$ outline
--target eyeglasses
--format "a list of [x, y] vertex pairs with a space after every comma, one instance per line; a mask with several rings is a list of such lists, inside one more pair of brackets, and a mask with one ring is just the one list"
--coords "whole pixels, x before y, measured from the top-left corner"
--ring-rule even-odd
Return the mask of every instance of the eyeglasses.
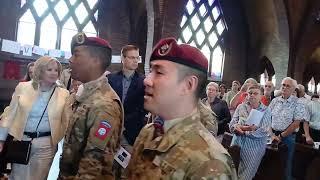
[[282, 84], [282, 87], [290, 88], [291, 86], [288, 84]]
[[136, 56], [124, 56], [127, 58], [131, 60], [135, 60], [140, 61], [141, 57], [140, 59], [140, 56], [134, 57]]
[[265, 85], [265, 87], [271, 88], [273, 86], [269, 85]]
[[208, 92], [219, 92], [219, 91], [215, 89], [216, 90], [211, 89], [207, 89]]
[[260, 93], [256, 92], [248, 92], [249, 95], [254, 95], [256, 96]]

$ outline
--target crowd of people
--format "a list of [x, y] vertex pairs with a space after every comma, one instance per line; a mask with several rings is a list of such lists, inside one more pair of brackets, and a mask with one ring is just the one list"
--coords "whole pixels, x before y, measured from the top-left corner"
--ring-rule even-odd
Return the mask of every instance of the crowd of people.
[[[88, 37], [83, 33], [79, 33], [72, 37], [70, 67], [62, 71], [62, 67], [57, 59], [47, 56], [42, 57], [27, 66], [27, 73], [24, 79], [17, 85], [9, 105], [0, 116], [0, 152], [6, 152], [6, 139], [10, 136], [17, 140], [32, 140], [32, 145], [30, 159], [27, 165], [13, 163], [9, 179], [46, 179], [59, 142], [63, 140], [63, 151], [60, 160], [58, 179], [211, 179], [250, 180], [254, 178], [266, 150], [269, 138], [274, 144], [284, 143], [288, 148], [285, 172], [287, 180], [292, 179], [292, 168], [296, 139], [300, 131], [306, 143], [311, 144], [320, 140], [320, 103], [318, 94], [307, 95], [304, 86], [289, 77], [282, 79], [279, 91], [275, 89], [274, 83], [267, 81], [262, 87], [254, 78], [249, 78], [242, 85], [237, 79], [232, 82], [230, 90], [225, 84], [207, 83], [208, 61], [199, 49], [186, 44], [178, 44], [174, 38], [163, 39], [155, 45], [150, 60], [151, 72], [145, 76], [137, 72], [140, 59], [139, 48], [133, 45], [125, 45], [121, 51], [122, 70], [111, 73], [105, 70], [111, 65], [112, 50], [108, 41], [94, 37]], [[233, 134], [231, 146], [240, 146], [240, 163], [237, 171], [229, 152], [220, 143], [225, 131]], [[203, 89], [206, 93], [206, 97], [201, 97]]]

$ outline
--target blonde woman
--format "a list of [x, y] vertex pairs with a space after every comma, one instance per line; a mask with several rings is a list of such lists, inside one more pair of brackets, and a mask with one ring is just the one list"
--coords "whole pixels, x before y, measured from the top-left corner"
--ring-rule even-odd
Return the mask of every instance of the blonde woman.
[[0, 153], [3, 149], [4, 143], [8, 135], [12, 136], [18, 140], [29, 140], [33, 138], [29, 162], [27, 165], [19, 164], [13, 164], [11, 173], [9, 179], [22, 180], [32, 180], [36, 179], [41, 180], [47, 179], [48, 173], [57, 149], [58, 142], [63, 138], [66, 127], [67, 119], [65, 105], [66, 99], [69, 95], [68, 91], [62, 88], [56, 86], [56, 82], [60, 75], [61, 71], [61, 64], [54, 58], [45, 56], [38, 59], [35, 63], [34, 67], [33, 80], [26, 82], [20, 82], [17, 86], [11, 100], [10, 104], [1, 116], [0, 127]]

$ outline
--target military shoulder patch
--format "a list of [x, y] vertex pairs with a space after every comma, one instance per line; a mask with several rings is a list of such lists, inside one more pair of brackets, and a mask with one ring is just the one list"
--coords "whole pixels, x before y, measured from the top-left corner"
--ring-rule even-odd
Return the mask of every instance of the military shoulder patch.
[[102, 140], [106, 140], [105, 139], [108, 135], [108, 134], [110, 131], [112, 127], [111, 126], [108, 121], [104, 120], [102, 120], [99, 125], [97, 129], [96, 128], [95, 136], [100, 139]]

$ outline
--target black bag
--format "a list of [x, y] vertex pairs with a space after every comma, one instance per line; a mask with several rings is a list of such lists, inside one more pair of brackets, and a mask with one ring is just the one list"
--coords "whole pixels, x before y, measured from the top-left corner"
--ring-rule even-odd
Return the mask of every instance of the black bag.
[[4, 151], [5, 155], [5, 161], [9, 163], [28, 164], [30, 156], [31, 148], [31, 140], [29, 141], [18, 141], [14, 140], [13, 136], [9, 135], [8, 136], [5, 142], [5, 147]]

